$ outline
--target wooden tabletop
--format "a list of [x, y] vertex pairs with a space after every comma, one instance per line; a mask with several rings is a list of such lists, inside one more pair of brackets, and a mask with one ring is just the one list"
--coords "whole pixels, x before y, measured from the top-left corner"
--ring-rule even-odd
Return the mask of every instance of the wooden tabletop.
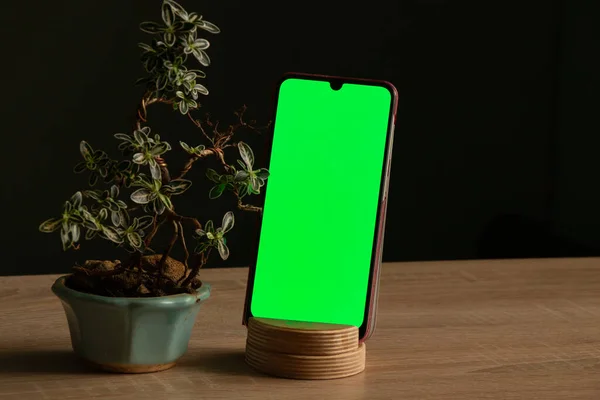
[[203, 279], [213, 284], [213, 293], [200, 312], [188, 353], [176, 368], [161, 373], [141, 375], [117, 375], [91, 371], [77, 361], [71, 351], [66, 319], [59, 301], [49, 290], [56, 276], [0, 277], [0, 400], [57, 399], [242, 399], [396, 399], [448, 399], [457, 400], [508, 399], [543, 400], [600, 399], [600, 258], [540, 260], [446, 262], [384, 264], [382, 276], [377, 330], [367, 344], [367, 370], [354, 377], [332, 381], [296, 381], [270, 378], [252, 371], [244, 362], [245, 328], [240, 324], [247, 272], [246, 268], [203, 271]]

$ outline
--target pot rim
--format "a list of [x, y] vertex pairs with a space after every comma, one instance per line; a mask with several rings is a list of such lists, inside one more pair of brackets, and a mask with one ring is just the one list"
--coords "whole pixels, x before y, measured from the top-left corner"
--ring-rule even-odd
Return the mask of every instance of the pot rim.
[[201, 287], [197, 289], [195, 295], [186, 293], [159, 297], [110, 297], [82, 292], [66, 287], [65, 280], [73, 274], [68, 274], [58, 277], [51, 288], [54, 294], [62, 300], [75, 299], [97, 303], [111, 304], [117, 306], [128, 306], [132, 305], [147, 306], [154, 306], [162, 308], [177, 308], [189, 306], [199, 302], [203, 302], [210, 296], [211, 286], [210, 284], [203, 282]]

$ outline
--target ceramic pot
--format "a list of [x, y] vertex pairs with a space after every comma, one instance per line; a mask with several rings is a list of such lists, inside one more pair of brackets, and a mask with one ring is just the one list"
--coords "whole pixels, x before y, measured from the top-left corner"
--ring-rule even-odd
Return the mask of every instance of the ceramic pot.
[[51, 290], [60, 298], [66, 314], [73, 348], [75, 353], [89, 363], [104, 370], [123, 373], [142, 373], [162, 371], [173, 367], [179, 358], [186, 352], [193, 327], [202, 302], [210, 296], [210, 285], [204, 283], [195, 294], [182, 294], [162, 297], [142, 298], [115, 298], [84, 293], [69, 288], [64, 284], [68, 276], [63, 276], [56, 280]]

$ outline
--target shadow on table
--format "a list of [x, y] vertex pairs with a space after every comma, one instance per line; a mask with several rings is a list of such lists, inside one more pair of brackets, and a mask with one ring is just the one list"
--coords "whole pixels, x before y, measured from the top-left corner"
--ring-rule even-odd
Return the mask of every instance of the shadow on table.
[[245, 361], [245, 354], [244, 350], [204, 349], [193, 354], [185, 357], [177, 364], [180, 366], [195, 368], [204, 372], [243, 376], [255, 377], [264, 376], [250, 367]]
[[17, 373], [22, 374], [72, 374], [76, 373], [85, 374], [93, 373], [93, 370], [78, 358], [69, 350], [8, 350], [4, 351], [0, 351], [0, 375]]
[[[0, 352], [0, 376], [10, 374], [103, 374], [107, 373], [90, 367], [76, 356], [71, 350], [9, 350]], [[248, 366], [244, 360], [244, 350], [224, 350], [206, 349], [191, 355], [187, 355], [177, 363], [177, 367], [188, 367], [198, 369], [205, 372], [232, 375], [253, 377], [264, 376]]]

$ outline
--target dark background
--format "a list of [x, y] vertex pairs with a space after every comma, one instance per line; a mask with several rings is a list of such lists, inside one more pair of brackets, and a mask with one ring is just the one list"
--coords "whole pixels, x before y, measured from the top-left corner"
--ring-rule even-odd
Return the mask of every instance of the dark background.
[[[240, 105], [247, 104], [250, 117], [267, 122], [272, 110], [271, 94], [281, 74], [291, 71], [382, 79], [394, 82], [400, 94], [384, 256], [385, 261], [520, 257], [584, 256], [600, 254], [598, 169], [598, 50], [600, 3], [585, 0], [549, 1], [370, 0], [353, 7], [342, 1], [262, 2], [227, 0], [197, 2], [181, 0], [182, 5], [220, 26], [222, 34], [210, 36], [212, 65], [206, 69], [209, 94], [202, 107], [225, 122]], [[92, 1], [63, 0], [10, 2], [3, 6], [2, 97], [3, 182], [1, 186], [1, 205], [4, 210], [0, 274], [22, 274], [66, 272], [75, 261], [90, 258], [111, 258], [118, 255], [110, 245], [85, 242], [81, 251], [62, 253], [58, 235], [43, 235], [36, 230], [41, 221], [59, 213], [63, 201], [85, 184], [85, 177], [71, 175], [72, 166], [79, 161], [78, 142], [84, 138], [97, 148], [113, 148], [113, 132], [129, 131], [142, 90], [132, 85], [142, 72], [137, 44], [147, 37], [138, 30], [139, 21], [160, 19], [160, 0], [114, 0]], [[198, 135], [188, 121], [162, 106], [150, 108], [150, 125], [170, 141], [198, 142]], [[239, 266], [248, 264], [257, 216], [237, 213], [237, 228], [228, 241], [233, 255], [225, 264], [215, 259], [213, 266]], [[229, 199], [210, 203], [197, 174], [193, 195], [178, 206], [190, 214], [217, 219], [234, 204]], [[260, 150], [261, 137], [248, 137], [248, 141]], [[266, 162], [261, 154], [257, 154], [259, 164]]]

